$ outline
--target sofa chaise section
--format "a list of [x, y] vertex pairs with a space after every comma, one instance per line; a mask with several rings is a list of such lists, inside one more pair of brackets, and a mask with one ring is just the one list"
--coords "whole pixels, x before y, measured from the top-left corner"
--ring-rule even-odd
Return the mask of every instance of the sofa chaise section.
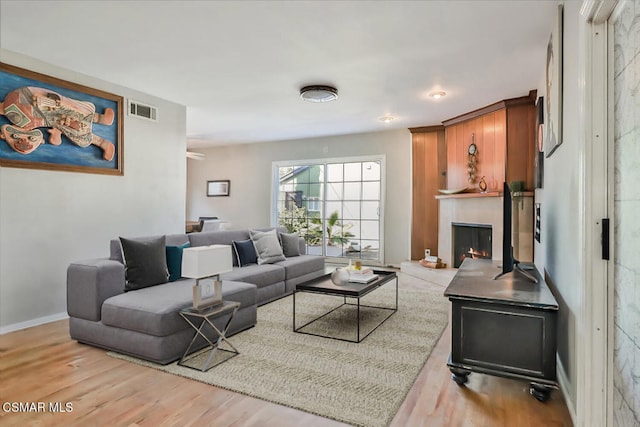
[[[193, 337], [193, 331], [178, 313], [180, 309], [191, 306], [193, 301], [192, 287], [196, 281], [192, 279], [183, 279], [136, 290], [125, 292], [125, 269], [120, 241], [114, 238], [110, 243], [110, 258], [80, 261], [70, 264], [67, 271], [67, 308], [69, 317], [70, 336], [80, 342], [116, 351], [163, 364], [179, 359]], [[241, 303], [230, 326], [228, 336], [254, 326], [257, 321], [257, 306], [291, 293], [297, 283], [309, 280], [324, 274], [324, 257], [306, 255], [294, 256], [273, 264], [250, 264], [240, 267], [234, 254], [234, 264], [233, 271], [221, 275], [223, 299]], [[219, 244], [231, 245], [235, 242], [250, 239], [249, 229], [185, 234], [170, 234], [165, 236], [165, 244], [169, 246], [181, 246], [188, 242], [192, 246]], [[222, 327], [227, 318], [219, 318], [214, 321], [217, 327]], [[300, 253], [305, 253], [305, 244], [303, 239], [299, 239]], [[154, 237], [140, 237], [135, 239], [148, 240]], [[204, 347], [205, 341], [200, 339], [199, 344]], [[278, 232], [286, 231], [279, 227]]]
[[[67, 308], [69, 316], [70, 336], [80, 342], [100, 347], [163, 364], [169, 363], [180, 358], [193, 336], [193, 331], [177, 312], [181, 309], [191, 306], [193, 301], [192, 287], [195, 280], [185, 279], [124, 293], [124, 265], [117, 261], [100, 259], [80, 261], [69, 266], [67, 274]], [[229, 336], [253, 326], [257, 323], [257, 286], [246, 283], [229, 281], [223, 283], [223, 298], [242, 304], [229, 327]], [[221, 329], [227, 317], [214, 320], [215, 325]], [[196, 348], [204, 346], [205, 341], [196, 342]]]

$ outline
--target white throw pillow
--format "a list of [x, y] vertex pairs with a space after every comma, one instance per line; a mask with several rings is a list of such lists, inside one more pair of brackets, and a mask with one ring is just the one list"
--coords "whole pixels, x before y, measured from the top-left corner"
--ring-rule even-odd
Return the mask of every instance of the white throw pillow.
[[269, 264], [285, 260], [286, 259], [284, 255], [275, 229], [270, 231], [265, 232], [250, 230], [250, 236], [258, 256], [258, 264]]

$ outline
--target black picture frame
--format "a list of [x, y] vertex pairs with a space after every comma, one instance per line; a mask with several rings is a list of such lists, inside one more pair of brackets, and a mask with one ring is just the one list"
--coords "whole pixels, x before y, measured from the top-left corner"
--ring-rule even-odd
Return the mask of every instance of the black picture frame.
[[563, 6], [561, 3], [558, 7], [554, 28], [549, 40], [547, 51], [546, 76], [546, 89], [545, 100], [546, 104], [545, 113], [546, 114], [545, 125], [546, 134], [544, 143], [545, 147], [546, 157], [550, 157], [558, 148], [563, 143], [563, 29]]
[[207, 197], [226, 197], [230, 195], [230, 180], [207, 180], [207, 187], [206, 191]]
[[541, 243], [541, 204], [536, 202], [535, 207], [535, 240], [539, 243]]
[[536, 105], [537, 110], [536, 119], [536, 139], [535, 162], [534, 168], [535, 172], [534, 177], [534, 188], [543, 188], [544, 164], [544, 97], [540, 96], [538, 99]]

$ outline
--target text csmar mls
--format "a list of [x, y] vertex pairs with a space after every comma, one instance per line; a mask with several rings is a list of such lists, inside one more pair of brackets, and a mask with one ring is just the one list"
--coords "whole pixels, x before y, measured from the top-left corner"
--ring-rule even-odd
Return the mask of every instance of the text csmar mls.
[[42, 402], [2, 402], [2, 411], [6, 413], [67, 413], [73, 411], [73, 402]]

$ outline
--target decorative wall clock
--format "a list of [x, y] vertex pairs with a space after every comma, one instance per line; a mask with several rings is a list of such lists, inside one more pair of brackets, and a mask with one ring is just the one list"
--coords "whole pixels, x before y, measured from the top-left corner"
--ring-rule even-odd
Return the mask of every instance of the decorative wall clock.
[[475, 135], [476, 134], [472, 133], [472, 142], [468, 148], [468, 182], [472, 184], [476, 181], [477, 162], [477, 157], [478, 151], [477, 147], [475, 143]]

